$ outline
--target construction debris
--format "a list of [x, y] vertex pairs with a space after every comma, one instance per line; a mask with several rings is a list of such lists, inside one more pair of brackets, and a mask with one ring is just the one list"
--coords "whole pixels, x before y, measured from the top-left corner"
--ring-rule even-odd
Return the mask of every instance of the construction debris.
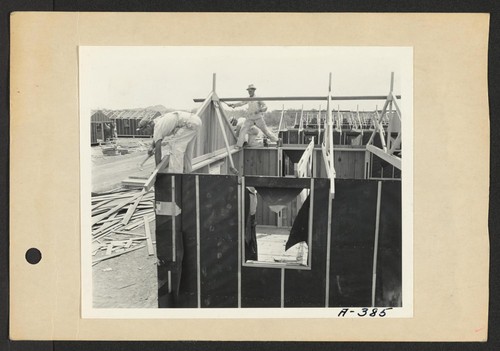
[[[154, 206], [154, 195], [151, 191], [139, 190], [118, 189], [107, 193], [93, 194], [92, 199], [92, 245], [93, 265], [105, 260], [113, 258], [136, 250], [147, 246], [149, 255], [154, 255], [153, 241], [151, 239], [149, 223], [155, 219]], [[142, 227], [144, 231], [135, 231]]]

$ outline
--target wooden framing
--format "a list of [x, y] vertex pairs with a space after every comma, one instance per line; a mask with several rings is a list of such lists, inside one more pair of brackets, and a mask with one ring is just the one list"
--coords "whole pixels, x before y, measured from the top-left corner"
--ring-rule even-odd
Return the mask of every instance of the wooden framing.
[[200, 214], [199, 191], [199, 176], [195, 176], [195, 186], [196, 206], [195, 204], [196, 212], [196, 245], [197, 267], [197, 307], [201, 309], [201, 255], [200, 250], [201, 244], [200, 239], [201, 241], [200, 234]]
[[[313, 227], [314, 199], [314, 178], [285, 178], [273, 177], [274, 182], [269, 182], [269, 177], [247, 176], [243, 176], [241, 179], [241, 185], [242, 189], [241, 193], [240, 206], [241, 217], [239, 217], [241, 230], [240, 233], [241, 243], [240, 247], [241, 253], [241, 266], [246, 267], [270, 268], [304, 270], [311, 270], [311, 260]], [[247, 262], [244, 254], [245, 250], [243, 237], [246, 223], [244, 218], [245, 208], [245, 190], [249, 183], [249, 186], [274, 188], [277, 183], [280, 187], [293, 188], [303, 188], [310, 192], [310, 204], [308, 218], [308, 260], [307, 265], [300, 265], [283, 262], [267, 262], [251, 261]]]
[[280, 120], [278, 128], [278, 134], [281, 130], [282, 124], [283, 123], [284, 113], [284, 105], [282, 105], [282, 108]]
[[[200, 171], [215, 163], [224, 161], [226, 166], [231, 165], [231, 170], [236, 169], [235, 160], [238, 167], [238, 177], [229, 177], [231, 182], [231, 201], [232, 207], [231, 218], [236, 217], [234, 190], [237, 183], [238, 224], [237, 229], [237, 260], [238, 264], [237, 273], [237, 307], [247, 304], [242, 297], [242, 288], [244, 291], [250, 275], [247, 267], [258, 268], [274, 268], [271, 276], [281, 280], [273, 286], [278, 294], [277, 307], [287, 307], [285, 284], [291, 289], [294, 278], [298, 274], [292, 270], [300, 270], [325, 269], [325, 277], [321, 271], [321, 281], [324, 277], [325, 287], [321, 286], [321, 294], [325, 293], [324, 306], [335, 305], [334, 297], [337, 292], [334, 284], [330, 284], [341, 264], [335, 263], [337, 253], [335, 243], [337, 232], [332, 234], [332, 228], [338, 225], [336, 214], [339, 208], [335, 202], [335, 180], [343, 178], [337, 182], [339, 200], [346, 183], [343, 179], [360, 179], [343, 173], [343, 167], [350, 167], [356, 161], [358, 166], [363, 166], [363, 152], [366, 160], [364, 178], [372, 178], [371, 166], [374, 155], [401, 169], [401, 158], [396, 156], [401, 143], [400, 129], [397, 138], [391, 135], [392, 127], [397, 131], [397, 123], [391, 126], [391, 121], [386, 122], [393, 105], [397, 113], [391, 117], [401, 119], [401, 114], [396, 101], [397, 97], [392, 92], [392, 84], [393, 76], [391, 76], [391, 87], [389, 95], [372, 97], [386, 100], [381, 114], [376, 110], [374, 114], [372, 135], [368, 146], [346, 146], [334, 147], [334, 135], [337, 142], [338, 133], [334, 133], [334, 129], [343, 134], [347, 142], [353, 134], [343, 133], [345, 126], [362, 134], [364, 129], [370, 125], [371, 119], [365, 114], [361, 115], [358, 106], [355, 111], [341, 111], [339, 105], [336, 111], [331, 106], [331, 101], [337, 100], [332, 95], [332, 76], [330, 73], [328, 95], [319, 99], [327, 101], [324, 120], [321, 116], [321, 104], [318, 113], [318, 136], [323, 135], [322, 145], [315, 149], [315, 136], [308, 145], [302, 145], [278, 147], [250, 147], [242, 150], [236, 149], [232, 143], [236, 138], [222, 107], [221, 101], [282, 100], [289, 101], [302, 99], [311, 101], [317, 97], [277, 98], [246, 98], [222, 99], [218, 97], [215, 91], [215, 74], [213, 82], [212, 90], [198, 110], [200, 114], [205, 114], [211, 124], [207, 123], [206, 127], [212, 132], [216, 131], [219, 138], [218, 144], [203, 140], [209, 147], [204, 149], [210, 151], [197, 156], [193, 161], [193, 171]], [[253, 261], [245, 262], [245, 230], [246, 226], [245, 209], [246, 186], [250, 186], [274, 188], [292, 188], [303, 189], [310, 194], [310, 203], [307, 227], [307, 240], [308, 250], [307, 265], [296, 265], [285, 262], [263, 262]], [[196, 217], [196, 265], [197, 273], [196, 280], [197, 292], [196, 304], [198, 308], [204, 307], [201, 291], [203, 278], [200, 263], [200, 245], [204, 243], [199, 239], [204, 237], [205, 232], [201, 233], [200, 212], [200, 181], [207, 182], [205, 176], [195, 175]], [[383, 233], [380, 239], [381, 250], [379, 254], [378, 232], [381, 201], [381, 181], [378, 181], [378, 188], [375, 233], [375, 243], [373, 249], [373, 265], [365, 271], [369, 281], [371, 272], [372, 283], [371, 304], [374, 305], [377, 279], [377, 255], [383, 254]], [[289, 149], [305, 150], [297, 165], [296, 178], [284, 176], [282, 171], [284, 152]], [[321, 246], [316, 246], [314, 251], [318, 257], [327, 259], [312, 267], [312, 249], [317, 235], [322, 237], [321, 245], [327, 244], [326, 250]], [[300, 115], [299, 125], [298, 129], [302, 131], [311, 114], [306, 114], [302, 108]], [[172, 203], [175, 203], [175, 179], [172, 175], [171, 189]], [[283, 128], [284, 109], [283, 105], [278, 129], [278, 133]], [[382, 147], [378, 147], [373, 143], [376, 136], [381, 136]], [[175, 249], [175, 219], [172, 218], [173, 245]], [[343, 151], [353, 151], [352, 155], [356, 152], [356, 157], [345, 157]], [[365, 100], [371, 97], [350, 97], [354, 100]], [[268, 167], [266, 172], [256, 172], [261, 167]], [[233, 278], [231, 282], [232, 289], [236, 289], [236, 282]], [[314, 214], [314, 206], [324, 211]], [[356, 168], [359, 175], [363, 177], [363, 169]], [[281, 223], [279, 213], [276, 223], [279, 227]], [[374, 236], [370, 229], [369, 234], [370, 241]], [[292, 211], [294, 216], [298, 210], [296, 206]], [[175, 250], [171, 253], [175, 262]], [[136, 199], [127, 199], [129, 204]], [[305, 226], [302, 233], [305, 240]], [[366, 294], [368, 305], [370, 295]], [[325, 169], [329, 184], [325, 179]], [[381, 222], [381, 234], [383, 231], [383, 223]], [[233, 224], [231, 232], [236, 232]], [[298, 272], [300, 276], [308, 272]], [[193, 225], [190, 224], [191, 236]], [[231, 262], [236, 262], [234, 255]], [[322, 156], [315, 155], [321, 151]], [[192, 193], [188, 193], [191, 201]], [[339, 267], [331, 267], [332, 263]], [[283, 222], [288, 218], [284, 215]], [[323, 295], [320, 302], [323, 305]], [[226, 175], [230, 174], [226, 168]], [[171, 286], [169, 274], [169, 288]], [[385, 132], [388, 126], [390, 131]], [[261, 161], [264, 158], [268, 163]], [[249, 172], [244, 171], [246, 166]], [[317, 191], [314, 196], [314, 187]], [[317, 222], [322, 224], [316, 227]], [[288, 223], [282, 225], [289, 227]], [[216, 191], [211, 190], [211, 195]], [[231, 273], [236, 273], [234, 268]], [[320, 167], [316, 167], [317, 161]], [[366, 255], [370, 261], [372, 258]], [[353, 206], [357, 206], [356, 201]], [[274, 217], [269, 217], [274, 221]], [[254, 270], [252, 276], [256, 274]], [[322, 123], [324, 127], [322, 132]], [[319, 180], [315, 178], [324, 178]]]
[[373, 154], [381, 158], [385, 161], [388, 162], [395, 167], [401, 170], [401, 158], [390, 154], [373, 145], [367, 145], [366, 149]]
[[[401, 112], [397, 100], [398, 96], [393, 95], [394, 77], [394, 72], [391, 73], [390, 88], [381, 113], [379, 117], [377, 109], [375, 112], [375, 117], [373, 121], [375, 127], [369, 140], [366, 147], [367, 151], [366, 162], [369, 162], [368, 153], [372, 153], [376, 155], [393, 166], [401, 170], [401, 157], [395, 155], [396, 152], [400, 151], [402, 138], [401, 123]], [[381, 147], [374, 146], [374, 139], [377, 134], [380, 136]], [[385, 120], [388, 120], [387, 131], [385, 132], [384, 126]], [[396, 115], [392, 115], [392, 106], [395, 106]], [[396, 138], [393, 138], [393, 133], [397, 134]], [[398, 118], [397, 122], [393, 119]]]
[[376, 214], [376, 218], [374, 244], [372, 274], [372, 289], [371, 306], [374, 307], [375, 305], [376, 292], [377, 270], [379, 238], [379, 234], [380, 212], [381, 194], [382, 182], [378, 180], [377, 195]]
[[311, 177], [312, 173], [312, 156], [314, 148], [314, 138], [313, 136], [312, 140], [307, 147], [297, 165], [297, 176], [300, 177]]
[[330, 107], [331, 87], [332, 74], [330, 72], [329, 79], [329, 84], [327, 104], [327, 119], [325, 129], [325, 135], [324, 140], [322, 146], [322, 152], [328, 177], [330, 180], [330, 192], [334, 197], [335, 189], [335, 182], [334, 184], [335, 176], [334, 159], [333, 136], [333, 120], [332, 111]]
[[[332, 101], [336, 100], [340, 101], [363, 100], [385, 100], [388, 96], [380, 95], [367, 96], [307, 96], [285, 97], [256, 97], [258, 98], [249, 97], [220, 98], [221, 101], [233, 102], [242, 101], [257, 101], [255, 100], [264, 101], [323, 101], [328, 99]], [[200, 98], [196, 98], [192, 100], [195, 102], [202, 102], [206, 100], [201, 98]], [[396, 94], [396, 98], [400, 99], [402, 97]]]

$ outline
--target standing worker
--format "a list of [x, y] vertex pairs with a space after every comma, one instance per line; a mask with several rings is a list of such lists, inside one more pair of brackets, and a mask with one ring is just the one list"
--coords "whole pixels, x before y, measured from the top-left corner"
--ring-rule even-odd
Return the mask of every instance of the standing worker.
[[138, 130], [145, 130], [150, 132], [153, 128], [153, 141], [148, 153], [150, 156], [155, 154], [155, 161], [158, 166], [162, 159], [162, 154], [161, 147], [162, 141], [168, 137], [167, 144], [169, 146], [170, 158], [167, 170], [168, 173], [190, 173], [192, 170], [192, 158], [197, 135], [202, 123], [198, 115], [192, 113], [181, 111], [174, 111], [154, 120], [147, 118], [142, 119], [139, 123]]
[[[244, 142], [249, 129], [253, 126], [255, 126], [262, 130], [262, 131], [271, 141], [275, 142], [279, 141], [278, 140], [277, 136], [269, 130], [265, 122], [263, 117], [263, 113], [267, 111], [267, 107], [264, 102], [258, 100], [249, 101], [241, 102], [233, 104], [228, 104], [231, 108], [239, 107], [248, 104], [247, 114], [245, 122], [241, 128], [238, 138], [237, 145], [239, 148], [243, 147]], [[250, 84], [247, 89], [250, 98], [255, 97], [255, 93], [256, 87], [252, 84]]]

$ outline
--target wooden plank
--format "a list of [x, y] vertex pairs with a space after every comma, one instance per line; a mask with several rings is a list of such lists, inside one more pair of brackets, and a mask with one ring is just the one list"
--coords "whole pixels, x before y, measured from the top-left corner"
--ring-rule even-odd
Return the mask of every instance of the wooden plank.
[[325, 307], [329, 307], [329, 297], [330, 275], [331, 245], [331, 232], [332, 210], [332, 195], [330, 192], [329, 196], [328, 213], [327, 236], [326, 268], [325, 271]]
[[379, 233], [380, 212], [381, 194], [382, 183], [380, 180], [378, 183], [377, 198], [376, 217], [375, 232], [373, 258], [372, 284], [372, 294], [371, 303], [373, 308], [375, 305], [376, 288], [377, 272], [377, 259], [378, 255]]
[[146, 237], [147, 247], [149, 256], [154, 255], [155, 251], [152, 242], [151, 235], [150, 231], [149, 220], [146, 215], [143, 218], [144, 222]]
[[115, 199], [133, 196], [133, 192], [129, 190], [119, 188], [121, 189], [120, 191], [116, 191], [105, 193], [100, 193], [92, 195], [92, 201], [100, 201], [106, 199]]
[[307, 178], [278, 177], [250, 176], [246, 176], [246, 182], [247, 186], [259, 187], [282, 188], [310, 188], [310, 180]]
[[105, 255], [106, 254], [107, 256], [111, 255], [113, 247], [113, 245], [114, 244], [110, 243], [107, 246]]
[[93, 242], [98, 240], [99, 239], [108, 235], [114, 230], [120, 227], [122, 225], [119, 223], [111, 227], [105, 231], [96, 235], [93, 236], [92, 241]]
[[308, 251], [307, 264], [310, 268], [312, 265], [312, 254], [313, 242], [312, 244], [313, 238], [312, 239], [313, 234], [313, 230], [314, 198], [314, 180], [312, 177], [310, 180], [310, 204], [309, 209], [308, 230], [308, 241], [307, 243], [308, 247]]
[[[220, 113], [221, 113], [226, 126], [228, 127], [235, 142], [236, 142], [238, 138], [237, 137], [233, 128], [229, 121], [224, 109], [222, 108], [220, 104], [218, 104]], [[218, 97], [217, 98], [218, 100]]]
[[203, 103], [197, 111], [196, 114], [201, 117], [201, 115], [203, 115], [206, 109], [210, 104], [212, 100], [213, 93], [212, 92], [204, 99], [197, 99], [198, 101], [195, 100], [195, 102], [203, 102]]
[[[203, 158], [201, 162], [193, 163], [192, 171], [197, 171], [201, 173], [201, 169], [210, 165], [210, 164], [226, 158], [228, 154], [226, 149], [224, 148], [223, 152], [222, 153], [218, 153], [216, 152], [214, 156], [213, 154], [215, 153], [211, 153], [212, 157]], [[230, 151], [231, 155], [236, 153], [239, 152], [239, 149], [236, 149], [235, 146], [231, 146]], [[205, 173], [207, 172], [202, 172]]]
[[103, 223], [101, 227], [91, 233], [94, 235], [97, 234], [105, 230], [118, 222], [119, 220], [115, 218], [117, 214], [116, 212], [111, 215], [110, 216], [108, 221], [104, 222], [100, 222], [97, 224], [102, 223]]
[[[141, 238], [143, 237], [142, 233], [124, 231], [116, 230], [118, 231], [113, 231], [113, 233], [124, 235], [132, 235], [138, 237], [136, 238]], [[145, 236], [144, 237], [145, 239]]]
[[[97, 203], [93, 205], [92, 204], [91, 210], [93, 211], [98, 208], [108, 203], [114, 199], [109, 198], [111, 199], [99, 200], [101, 201]], [[94, 200], [91, 201], [94, 202]]]
[[134, 203], [130, 205], [121, 223], [124, 225], [127, 225], [135, 211], [137, 207], [142, 199], [144, 195], [144, 193], [142, 193], [135, 201]]
[[285, 269], [283, 268], [281, 268], [281, 279], [280, 294], [280, 298], [281, 308], [284, 308], [284, 303], [285, 285]]
[[92, 217], [92, 223], [90, 224], [94, 225], [100, 221], [101, 220], [118, 211], [125, 206], [136, 199], [138, 197], [142, 195], [144, 190], [129, 198], [125, 199], [113, 208], [104, 213], [94, 217]]
[[299, 161], [297, 165], [297, 173], [298, 177], [306, 177], [310, 176], [308, 171], [310, 171], [311, 162], [310, 162], [314, 148], [314, 138], [313, 138], [304, 152]]
[[195, 176], [195, 197], [196, 205], [195, 203], [196, 213], [196, 246], [197, 268], [197, 307], [201, 309], [201, 277], [200, 244], [200, 214], [199, 191], [199, 176]]
[[171, 210], [172, 216], [171, 214], [172, 234], [172, 261], [176, 263], [176, 256], [177, 252], [176, 243], [176, 213], [175, 209], [176, 203], [176, 197], [175, 199], [176, 192], [175, 177], [173, 174], [171, 177]]
[[[142, 220], [138, 220], [133, 222], [132, 222], [128, 224], [128, 225], [123, 228], [125, 230], [131, 230], [136, 228], [144, 224]], [[150, 220], [151, 221], [155, 219], [155, 215], [148, 217]]]
[[372, 145], [367, 145], [367, 150], [389, 163], [400, 170], [401, 170], [401, 158], [391, 155], [376, 147]]
[[109, 255], [110, 256], [103, 256], [98, 258], [94, 260], [93, 261], [92, 265], [94, 265], [102, 261], [112, 258], [128, 253], [139, 249], [145, 246], [146, 245], [138, 245], [140, 246], [136, 246], [124, 251]]
[[[238, 207], [238, 243], [237, 247], [238, 255], [238, 308], [241, 308], [241, 297], [242, 293], [241, 282], [241, 272], [242, 260], [241, 243], [243, 242], [242, 233], [242, 217], [243, 217], [241, 212], [242, 206], [240, 205]], [[238, 185], [238, 204], [242, 203], [242, 192], [241, 185]], [[197, 209], [199, 206], [198, 201], [197, 203]], [[198, 214], [198, 209], [197, 212]], [[199, 265], [198, 268], [199, 270]]]
[[[245, 101], [325, 101], [329, 98], [326, 96], [297, 96], [293, 97], [245, 97], [223, 98], [219, 98], [220, 101], [234, 102]], [[331, 96], [330, 100], [344, 101], [361, 100], [386, 100], [388, 95], [367, 95], [365, 96]], [[206, 101], [206, 99], [200, 98], [196, 98], [192, 100], [197, 103]], [[396, 98], [400, 99], [402, 97], [400, 95], [396, 95]]]
[[238, 173], [233, 161], [230, 147], [223, 122], [223, 119], [220, 112], [220, 106], [218, 102], [216, 102], [215, 106], [215, 110], [218, 121], [219, 123], [221, 133], [222, 131], [223, 138], [227, 153], [227, 155], [229, 159], [231, 167], [231, 171], [236, 174]]
[[161, 169], [167, 164], [168, 164], [170, 157], [169, 155], [165, 155], [163, 158], [153, 171], [152, 173], [146, 182], [145, 181], [143, 192], [149, 191], [155, 183], [156, 177], [160, 169]]

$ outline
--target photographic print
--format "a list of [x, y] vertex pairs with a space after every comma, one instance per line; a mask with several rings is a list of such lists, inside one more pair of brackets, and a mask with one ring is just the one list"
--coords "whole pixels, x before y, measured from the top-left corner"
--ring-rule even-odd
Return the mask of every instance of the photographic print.
[[113, 318], [240, 318], [251, 317], [274, 318], [372, 318], [413, 317], [412, 219], [413, 85], [412, 47], [160, 47], [80, 46], [79, 50], [82, 253], [82, 317]]

